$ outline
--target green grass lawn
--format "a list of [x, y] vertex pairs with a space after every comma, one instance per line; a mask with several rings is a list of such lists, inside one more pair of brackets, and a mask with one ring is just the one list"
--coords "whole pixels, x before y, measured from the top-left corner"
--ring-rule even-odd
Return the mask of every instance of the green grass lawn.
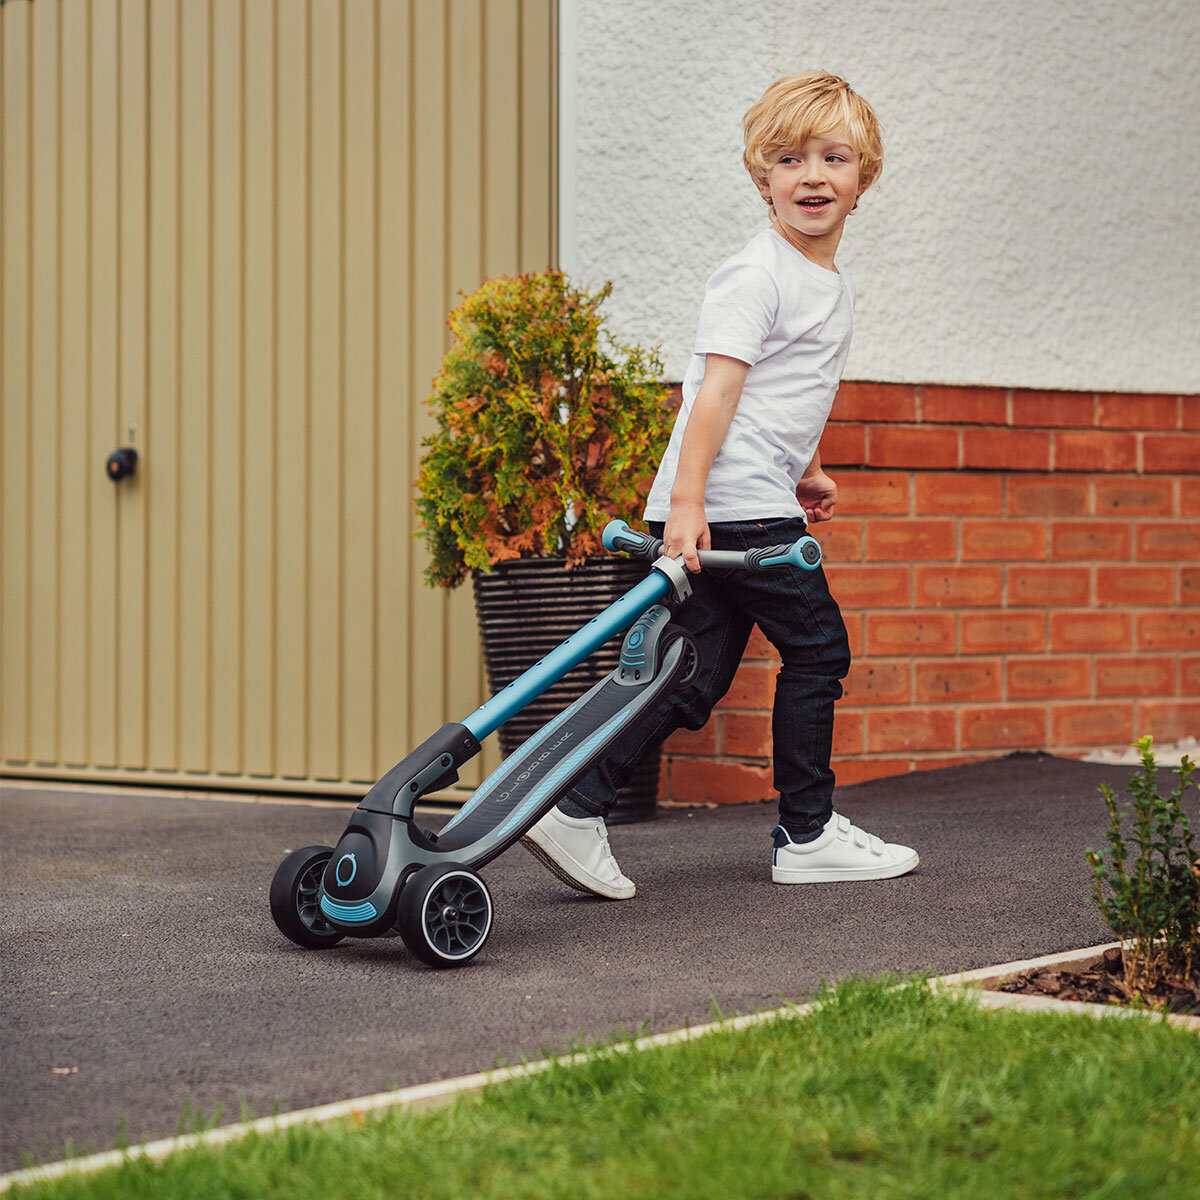
[[1195, 1200], [1200, 1194], [1200, 1036], [1156, 1022], [979, 1010], [970, 999], [916, 987], [891, 991], [888, 980], [857, 980], [828, 993], [814, 1013], [635, 1054], [601, 1053], [583, 1066], [559, 1066], [421, 1115], [394, 1112], [249, 1138], [221, 1149], [193, 1149], [168, 1158], [15, 1190], [20, 1197], [320, 1198], [324, 1200], [424, 1197], [714, 1198], [969, 1197], [1097, 1197]]

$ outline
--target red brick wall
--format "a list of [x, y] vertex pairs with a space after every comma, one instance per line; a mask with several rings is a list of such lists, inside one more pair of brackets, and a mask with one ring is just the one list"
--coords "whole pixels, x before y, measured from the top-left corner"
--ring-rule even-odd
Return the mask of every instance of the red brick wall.
[[[835, 727], [834, 768], [842, 784], [1038, 748], [1073, 756], [1149, 733], [1161, 742], [1200, 735], [1200, 396], [1102, 394], [844, 382], [820, 448], [823, 462], [840, 487], [835, 520], [812, 528], [824, 547], [826, 572], [847, 621], [854, 659]], [[702, 732], [677, 734], [668, 742], [663, 798], [679, 801], [751, 801], [771, 795], [770, 711], [778, 659], [757, 630], [731, 690]]]

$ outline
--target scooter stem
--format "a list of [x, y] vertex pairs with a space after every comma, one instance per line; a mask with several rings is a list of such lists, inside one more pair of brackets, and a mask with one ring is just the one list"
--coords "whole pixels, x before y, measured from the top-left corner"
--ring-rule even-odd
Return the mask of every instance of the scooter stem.
[[463, 720], [461, 724], [480, 742], [604, 644], [634, 622], [648, 608], [660, 602], [671, 587], [668, 577], [653, 570], [646, 578], [564, 641], [546, 656]]

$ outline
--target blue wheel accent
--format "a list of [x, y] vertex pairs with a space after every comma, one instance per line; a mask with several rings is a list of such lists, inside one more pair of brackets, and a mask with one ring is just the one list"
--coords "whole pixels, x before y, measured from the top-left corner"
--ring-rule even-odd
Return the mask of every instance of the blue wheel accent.
[[[341, 858], [337, 860], [337, 865], [334, 869], [334, 877], [337, 882], [337, 886], [341, 888], [348, 888], [354, 881], [354, 876], [359, 874], [359, 861], [351, 854], [342, 854]], [[342, 863], [350, 863], [350, 877], [344, 881], [342, 877]]]
[[[355, 855], [352, 853], [342, 855], [338, 861], [335, 871], [335, 880], [340, 887], [346, 887], [353, 882], [357, 872], [357, 864]], [[347, 861], [351, 864], [349, 877], [345, 879], [342, 878], [342, 867]]]
[[343, 924], [359, 924], [373, 921], [378, 915], [378, 910], [370, 901], [364, 901], [355, 905], [344, 904], [333, 900], [326, 895], [322, 895], [320, 902], [320, 909], [330, 919]]

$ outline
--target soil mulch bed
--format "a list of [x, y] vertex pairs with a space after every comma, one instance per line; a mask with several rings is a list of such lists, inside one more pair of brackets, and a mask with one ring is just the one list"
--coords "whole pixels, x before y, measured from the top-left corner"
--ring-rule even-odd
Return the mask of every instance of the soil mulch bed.
[[[1008, 993], [1046, 995], [1057, 999], [1098, 1004], [1128, 1005], [1133, 1003], [1133, 994], [1124, 979], [1121, 952], [1117, 947], [1104, 951], [1103, 960], [1091, 967], [1083, 970], [1051, 967], [1031, 969], [995, 985], [994, 990]], [[1200, 1016], [1200, 969], [1196, 969], [1186, 984], [1159, 984], [1147, 997], [1150, 1007], [1160, 1011]]]

